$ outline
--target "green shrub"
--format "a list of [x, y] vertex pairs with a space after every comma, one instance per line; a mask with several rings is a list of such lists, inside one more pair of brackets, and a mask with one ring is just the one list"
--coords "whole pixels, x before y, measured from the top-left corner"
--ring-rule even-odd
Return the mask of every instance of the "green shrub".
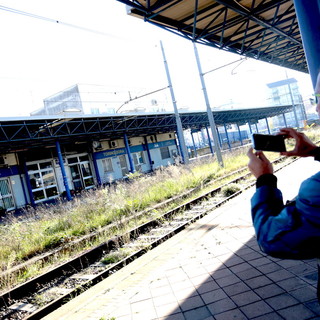
[[226, 186], [221, 189], [221, 191], [223, 195], [223, 196], [228, 197], [234, 194], [239, 191], [240, 191], [240, 187], [236, 184], [231, 184], [227, 186]]

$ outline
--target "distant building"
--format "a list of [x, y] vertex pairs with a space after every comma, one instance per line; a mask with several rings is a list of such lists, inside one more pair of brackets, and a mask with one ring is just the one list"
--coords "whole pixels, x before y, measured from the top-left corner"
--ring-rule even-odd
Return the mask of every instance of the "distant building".
[[74, 115], [89, 114], [109, 114], [135, 112], [159, 112], [166, 111], [166, 95], [162, 92], [155, 92], [153, 95], [141, 90], [130, 91], [122, 89], [96, 85], [77, 84], [73, 86], [44, 99], [44, 107], [37, 110], [31, 113], [31, 116], [46, 115], [56, 115], [70, 113]]
[[294, 127], [299, 127], [303, 126], [303, 120], [306, 120], [306, 114], [305, 109], [299, 89], [297, 80], [293, 78], [283, 80], [267, 84], [267, 86], [269, 89], [269, 106], [295, 105], [294, 111], [286, 114], [285, 120], [279, 116], [274, 119], [274, 127], [283, 127], [284, 125]]

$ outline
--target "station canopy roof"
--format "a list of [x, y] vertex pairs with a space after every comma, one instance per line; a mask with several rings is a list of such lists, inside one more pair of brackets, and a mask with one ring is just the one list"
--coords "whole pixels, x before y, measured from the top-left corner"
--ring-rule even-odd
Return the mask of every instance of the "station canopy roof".
[[303, 72], [308, 72], [303, 46], [294, 6], [293, 0], [117, 0], [130, 6], [130, 14], [175, 33], [183, 36], [193, 41], [244, 56]]
[[[97, 115], [70, 116], [66, 115], [59, 117], [42, 116], [23, 118], [0, 118], [0, 154], [22, 151], [26, 151], [33, 148], [54, 147], [57, 139], [63, 144], [69, 144], [82, 142], [90, 144], [94, 141], [122, 139], [125, 133], [128, 137], [143, 136], [176, 131], [176, 118], [174, 113], [166, 112], [160, 113], [144, 113]], [[226, 124], [238, 123], [239, 125], [244, 124], [249, 122], [253, 124], [262, 119], [279, 115], [292, 111], [292, 105], [272, 107], [213, 111], [213, 115], [217, 126], [222, 126]], [[190, 129], [196, 131], [209, 126], [207, 112], [201, 111], [179, 112], [183, 129]]]

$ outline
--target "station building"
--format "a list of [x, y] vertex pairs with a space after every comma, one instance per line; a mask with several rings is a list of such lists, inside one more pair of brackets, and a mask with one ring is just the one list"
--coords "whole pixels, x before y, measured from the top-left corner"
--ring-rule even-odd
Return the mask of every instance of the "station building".
[[[117, 180], [125, 178], [129, 172], [150, 172], [162, 166], [174, 164], [180, 158], [179, 142], [176, 138], [176, 120], [174, 112], [156, 113], [118, 114], [97, 116], [91, 115], [36, 116], [25, 118], [0, 118], [0, 209], [2, 213], [30, 205], [34, 206], [42, 203], [55, 201], [59, 196], [70, 200], [78, 191], [91, 189], [103, 185], [109, 184]], [[278, 116], [292, 111], [292, 105], [262, 108], [221, 111], [213, 112], [218, 129], [225, 128], [225, 133], [220, 138], [220, 142], [224, 140], [230, 140], [227, 128], [229, 123], [241, 125], [248, 124], [248, 130], [252, 130], [252, 123], [257, 132], [257, 123], [262, 120], [268, 122], [268, 117]], [[180, 114], [183, 129], [195, 132], [208, 128], [209, 124], [207, 112], [185, 112]], [[209, 137], [209, 145], [213, 144]]]

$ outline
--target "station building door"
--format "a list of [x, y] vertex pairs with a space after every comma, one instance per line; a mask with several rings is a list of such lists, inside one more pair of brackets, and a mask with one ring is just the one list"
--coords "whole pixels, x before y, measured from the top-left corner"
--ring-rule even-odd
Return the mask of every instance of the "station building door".
[[119, 155], [119, 161], [121, 169], [122, 175], [123, 177], [127, 175], [129, 172], [129, 171], [127, 163], [126, 156], [124, 155]]
[[9, 178], [4, 178], [0, 179], [0, 211], [5, 210], [11, 210], [15, 209], [15, 204], [12, 192], [11, 184]]
[[70, 156], [67, 157], [68, 165], [71, 175], [72, 182], [74, 190], [77, 191], [85, 189], [89, 189], [94, 187], [94, 181], [91, 167], [88, 154], [84, 154], [80, 155]]
[[56, 198], [59, 196], [57, 182], [54, 170], [52, 163], [52, 160], [45, 160], [41, 161], [27, 162], [27, 167], [31, 188], [31, 192], [34, 199], [35, 203], [37, 203]]

